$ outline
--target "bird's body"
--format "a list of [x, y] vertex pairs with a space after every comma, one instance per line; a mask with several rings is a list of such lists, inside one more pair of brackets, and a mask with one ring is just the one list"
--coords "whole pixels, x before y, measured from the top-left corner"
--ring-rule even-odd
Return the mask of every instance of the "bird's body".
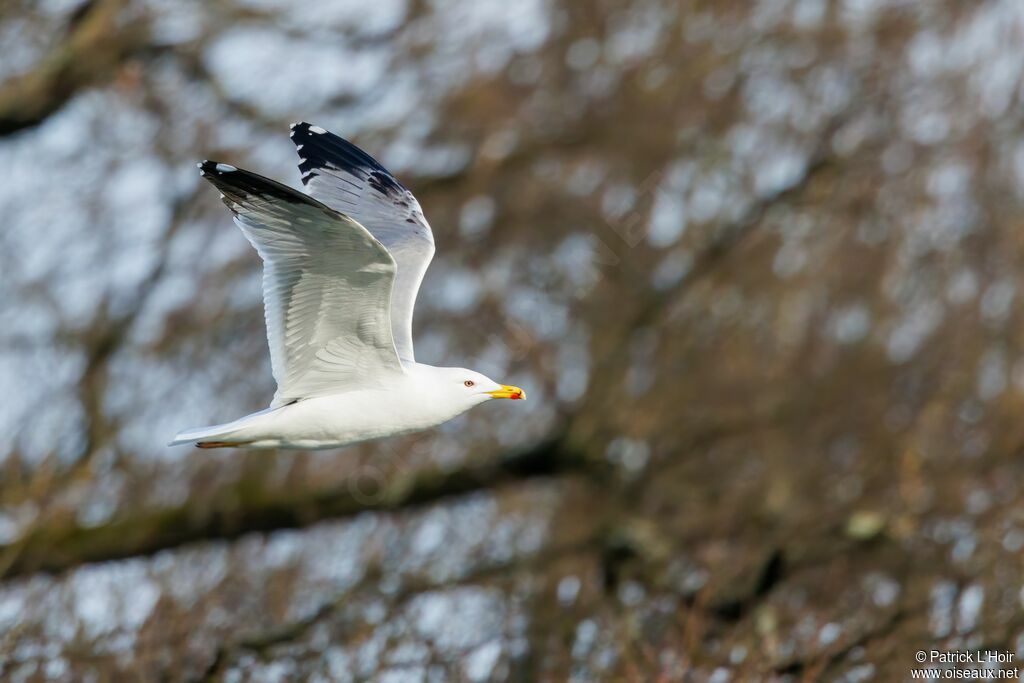
[[264, 300], [272, 369], [279, 387], [269, 408], [233, 422], [179, 433], [170, 445], [193, 443], [202, 448], [227, 447], [324, 449], [428, 428], [446, 421], [491, 398], [524, 399], [523, 390], [494, 382], [481, 374], [460, 368], [436, 367], [415, 362], [411, 334], [413, 309], [419, 286], [435, 249], [432, 234], [417, 201], [388, 171], [355, 145], [305, 122], [292, 128], [308, 195], [234, 166], [208, 161], [200, 164], [201, 173], [222, 192], [222, 198], [235, 215], [236, 222], [264, 260]]
[[404, 434], [429, 428], [447, 421], [489, 397], [461, 402], [436, 400], [434, 379], [454, 369], [412, 364], [406, 372], [392, 376], [387, 386], [362, 388], [308, 399], [254, 413], [233, 422], [183, 433], [178, 436], [179, 443], [197, 442], [202, 447], [241, 446], [255, 448], [328, 449], [383, 437]]

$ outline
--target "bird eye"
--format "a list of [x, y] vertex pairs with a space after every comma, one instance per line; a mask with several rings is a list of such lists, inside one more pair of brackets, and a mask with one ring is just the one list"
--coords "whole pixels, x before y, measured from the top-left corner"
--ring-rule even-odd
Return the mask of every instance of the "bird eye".
[[471, 380], [466, 380], [463, 384], [467, 387], [473, 387], [475, 384], [475, 382]]

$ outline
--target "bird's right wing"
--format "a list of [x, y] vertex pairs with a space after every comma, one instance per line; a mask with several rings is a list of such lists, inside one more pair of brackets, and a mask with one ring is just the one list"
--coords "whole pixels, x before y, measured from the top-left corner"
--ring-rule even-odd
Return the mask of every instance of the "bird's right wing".
[[235, 220], [264, 261], [264, 306], [273, 373], [278, 386], [271, 408], [297, 400], [382, 383], [393, 373], [403, 372], [392, 338], [390, 326], [390, 301], [396, 266], [389, 252], [360, 223], [289, 187], [253, 173], [211, 160], [200, 163], [201, 174], [221, 191], [223, 200], [235, 215]]
[[415, 303], [420, 285], [434, 254], [435, 247], [431, 229], [416, 198], [386, 169], [366, 152], [350, 142], [319, 127], [304, 122], [292, 125], [291, 138], [298, 151], [303, 183], [310, 194], [327, 205], [356, 220], [387, 248], [396, 262], [397, 271], [392, 300], [392, 330], [398, 355], [404, 360], [414, 361], [412, 322]]

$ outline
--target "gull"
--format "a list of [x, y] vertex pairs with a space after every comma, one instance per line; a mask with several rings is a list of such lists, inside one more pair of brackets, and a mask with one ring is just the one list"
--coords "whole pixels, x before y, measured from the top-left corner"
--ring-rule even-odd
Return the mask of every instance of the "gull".
[[278, 387], [269, 408], [228, 423], [179, 432], [170, 445], [193, 443], [200, 448], [230, 447], [324, 449], [431, 428], [451, 419], [477, 405], [493, 399], [525, 399], [525, 393], [518, 387], [500, 384], [478, 372], [461, 368], [437, 367], [415, 361], [412, 337], [413, 308], [421, 282], [435, 251], [432, 233], [417, 200], [392, 174], [359, 147], [319, 127], [303, 122], [291, 126], [291, 137], [300, 156], [301, 180], [308, 194], [235, 166], [210, 160], [199, 163], [200, 174], [218, 189], [235, 222], [263, 260], [263, 298], [272, 372]]

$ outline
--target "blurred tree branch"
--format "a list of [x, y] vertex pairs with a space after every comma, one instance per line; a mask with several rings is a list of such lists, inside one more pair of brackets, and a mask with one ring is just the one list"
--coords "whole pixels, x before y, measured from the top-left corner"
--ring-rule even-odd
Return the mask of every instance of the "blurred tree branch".
[[57, 572], [85, 563], [145, 555], [191, 542], [235, 538], [248, 533], [308, 526], [322, 520], [348, 517], [367, 511], [405, 509], [485, 489], [491, 489], [519, 481], [596, 469], [560, 440], [551, 440], [510, 456], [482, 461], [471, 461], [459, 469], [436, 467], [392, 476], [375, 492], [362, 492], [356, 481], [332, 490], [292, 492], [266, 489], [262, 484], [245, 479], [218, 497], [211, 507], [203, 509], [192, 500], [178, 507], [145, 511], [95, 527], [82, 527], [73, 519], [51, 522], [34, 529], [14, 543], [0, 547], [0, 577], [5, 579], [37, 572]]
[[[599, 527], [579, 536], [543, 547], [528, 555], [502, 560], [485, 561], [461, 575], [447, 580], [439, 581], [426, 577], [417, 577], [404, 581], [400, 589], [386, 597], [390, 609], [395, 611], [414, 597], [428, 592], [478, 584], [493, 580], [508, 580], [517, 573], [535, 571], [566, 557], [599, 550], [602, 544], [607, 542], [604, 529]], [[276, 627], [248, 634], [220, 646], [202, 681], [219, 681], [230, 664], [243, 654], [249, 652], [264, 654], [276, 646], [295, 642], [305, 637], [312, 628], [328, 619], [335, 618], [353, 596], [378, 588], [383, 575], [380, 567], [374, 567], [355, 585], [346, 590], [305, 617]]]
[[109, 79], [126, 59], [148, 44], [149, 38], [144, 22], [136, 19], [126, 20], [123, 11], [128, 3], [124, 0], [92, 0], [76, 12], [69, 23], [67, 34], [33, 70], [0, 84], [0, 137], [37, 125], [59, 109], [82, 89]]

